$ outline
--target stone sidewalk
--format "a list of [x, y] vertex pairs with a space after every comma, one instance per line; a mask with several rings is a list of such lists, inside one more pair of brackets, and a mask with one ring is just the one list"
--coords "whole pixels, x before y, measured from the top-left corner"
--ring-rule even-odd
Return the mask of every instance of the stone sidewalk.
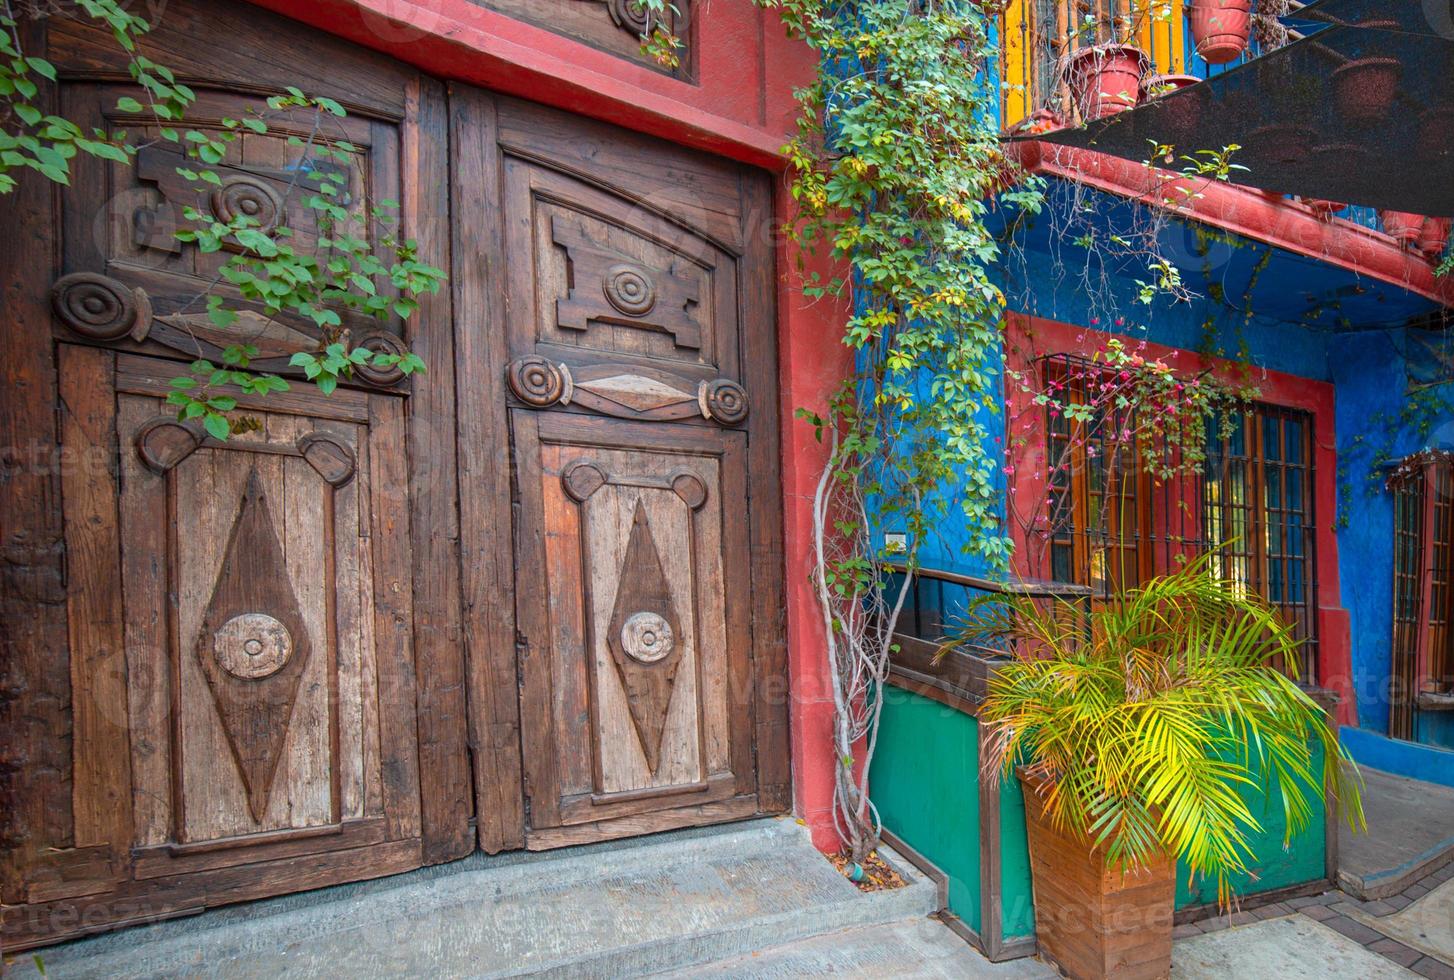
[[[1178, 948], [1206, 942], [1204, 938], [1229, 930], [1239, 933], [1237, 945], [1248, 949], [1251, 962], [1267, 962], [1259, 957], [1277, 954], [1278, 933], [1243, 931], [1237, 928], [1295, 916], [1313, 920], [1387, 962], [1430, 980], [1454, 980], [1454, 865], [1447, 865], [1406, 886], [1401, 892], [1376, 901], [1362, 901], [1335, 889], [1317, 896], [1294, 899], [1227, 916], [1217, 916], [1177, 927]], [[1348, 963], [1338, 975], [1348, 977], [1363, 976]]]

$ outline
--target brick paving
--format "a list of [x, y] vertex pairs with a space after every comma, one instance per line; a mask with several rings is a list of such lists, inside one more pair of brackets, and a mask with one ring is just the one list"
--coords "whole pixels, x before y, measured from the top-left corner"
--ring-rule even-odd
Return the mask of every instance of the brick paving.
[[[1234, 925], [1294, 914], [1301, 914], [1320, 922], [1381, 956], [1430, 980], [1454, 980], [1454, 965], [1410, 947], [1378, 931], [1376, 920], [1403, 910], [1438, 886], [1454, 878], [1454, 864], [1449, 864], [1409, 885], [1400, 893], [1375, 901], [1362, 901], [1338, 890], [1331, 890], [1322, 894], [1289, 899], [1232, 915], [1217, 914], [1201, 920], [1177, 926], [1173, 935], [1178, 939], [1222, 930]], [[1366, 918], [1356, 918], [1348, 913], [1357, 913]]]

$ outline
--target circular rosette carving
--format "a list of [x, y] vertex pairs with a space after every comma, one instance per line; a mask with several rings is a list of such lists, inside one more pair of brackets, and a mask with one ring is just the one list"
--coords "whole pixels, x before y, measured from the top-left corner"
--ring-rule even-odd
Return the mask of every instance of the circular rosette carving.
[[217, 662], [228, 674], [247, 680], [258, 680], [276, 673], [284, 667], [293, 651], [293, 639], [286, 626], [276, 618], [262, 613], [244, 613], [231, 618], [214, 632], [213, 649]]
[[620, 640], [622, 648], [628, 656], [643, 664], [656, 663], [669, 655], [674, 646], [674, 634], [671, 624], [661, 615], [651, 612], [637, 612], [628, 617], [621, 629]]
[[710, 382], [702, 382], [699, 388], [699, 403], [703, 416], [724, 425], [735, 425], [745, 420], [749, 413], [749, 404], [746, 392], [740, 384], [728, 379], [718, 379]]
[[546, 407], [559, 403], [568, 402], [573, 386], [568, 368], [561, 364], [555, 364], [540, 356], [533, 355], [513, 360], [507, 368], [507, 381], [512, 393], [523, 402], [534, 407]]
[[[354, 373], [358, 379], [368, 384], [382, 387], [396, 384], [406, 376], [397, 364], [386, 367], [377, 367], [369, 362], [355, 366]], [[401, 340], [391, 334], [383, 331], [367, 334], [357, 346], [374, 354], [389, 354], [401, 356], [407, 351]]]
[[64, 276], [53, 284], [51, 291], [52, 306], [57, 317], [73, 332], [87, 338], [106, 341], [115, 340], [127, 335], [138, 322], [138, 298], [131, 288], [122, 283], [103, 275], [82, 272]]
[[621, 264], [613, 266], [607, 270], [604, 282], [604, 292], [609, 303], [621, 313], [632, 316], [643, 316], [653, 308], [656, 300], [656, 286], [648, 272], [640, 266]]
[[267, 183], [255, 178], [243, 176], [232, 176], [212, 192], [211, 203], [213, 213], [220, 222], [228, 223], [239, 217], [250, 219], [263, 232], [272, 232], [280, 225], [284, 211], [283, 201], [277, 191]]
[[646, 33], [651, 20], [650, 12], [640, 0], [607, 0], [609, 13], [614, 23], [619, 27], [638, 35]]

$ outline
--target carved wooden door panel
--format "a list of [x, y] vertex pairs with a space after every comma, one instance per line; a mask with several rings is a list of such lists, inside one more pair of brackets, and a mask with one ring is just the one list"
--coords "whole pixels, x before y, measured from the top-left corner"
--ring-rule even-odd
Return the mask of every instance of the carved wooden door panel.
[[468, 113], [476, 140], [489, 141], [476, 186], [500, 186], [500, 206], [480, 219], [498, 231], [500, 253], [490, 267], [504, 321], [515, 490], [515, 579], [527, 846], [538, 848], [776, 811], [787, 805], [782, 656], [774, 357], [765, 180], [745, 169], [518, 102], [454, 93], [458, 152], [467, 165], [474, 158], [459, 119]]
[[[429, 256], [447, 255], [444, 88], [393, 62], [240, 3], [172, 2], [143, 48], [199, 92], [189, 124], [206, 131], [265, 107], [261, 95], [292, 85], [346, 102], [349, 111], [324, 137], [352, 144], [348, 161], [305, 158], [294, 140], [303, 121], [271, 118], [269, 134], [247, 133], [215, 168], [221, 184], [200, 194], [177, 176], [181, 158], [150, 142], [130, 166], [78, 157], [66, 193], [28, 183], [2, 203], [0, 261], [5, 277], [7, 384], [0, 387], [8, 444], [59, 448], [0, 483], [7, 559], [27, 571], [2, 583], [5, 620], [26, 625], [5, 635], [0, 727], [0, 875], [7, 949], [133, 920], [399, 871], [468, 852], [471, 830], [455, 553], [448, 549], [454, 500], [452, 351], [448, 301], [431, 301], [406, 325], [341, 315], [356, 344], [398, 350], [406, 340], [430, 362], [430, 387], [385, 371], [363, 371], [328, 398], [295, 380], [291, 390], [252, 400], [228, 388], [258, 429], [216, 442], [165, 404], [171, 380], [243, 336], [259, 348], [253, 367], [285, 374], [294, 351], [320, 349], [321, 333], [310, 321], [248, 311], [228, 334], [208, 322], [205, 298], [227, 253], [205, 254], [174, 237], [188, 207], [222, 218], [238, 212], [295, 230], [294, 247], [312, 249], [318, 234], [300, 197], [327, 180], [355, 212], [387, 198], [405, 201], [400, 223]], [[54, 17], [29, 42], [60, 67], [62, 81], [48, 97], [84, 129], [127, 130], [143, 142], [156, 123], [116, 108], [121, 96], [135, 96], [109, 37], [73, 18]]]
[[72, 572], [100, 595], [115, 580], [111, 561], [119, 548], [124, 690], [115, 690], [127, 714], [110, 719], [125, 729], [131, 748], [130, 782], [133, 874], [143, 880], [230, 867], [287, 854], [308, 854], [385, 844], [371, 859], [396, 868], [417, 863], [419, 816], [412, 674], [406, 591], [410, 562], [403, 497], [403, 404], [397, 397], [353, 391], [258, 400], [246, 408], [261, 428], [217, 443], [194, 425], [179, 423], [164, 401], [173, 364], [123, 353], [68, 347], [62, 349], [61, 398], [87, 406], [85, 424], [65, 427], [66, 446], [81, 458], [115, 447], [119, 457], [113, 548], [92, 548], [88, 506], [104, 506], [110, 480], [64, 478]]

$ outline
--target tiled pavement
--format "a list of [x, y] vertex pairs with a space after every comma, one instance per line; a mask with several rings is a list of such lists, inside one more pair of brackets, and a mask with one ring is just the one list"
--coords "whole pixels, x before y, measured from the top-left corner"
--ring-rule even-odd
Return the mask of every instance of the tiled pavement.
[[1364, 902], [1336, 890], [1319, 895], [1286, 900], [1228, 916], [1221, 914], [1176, 927], [1173, 938], [1184, 938], [1299, 912], [1348, 937], [1370, 950], [1430, 980], [1454, 980], [1454, 964], [1426, 954], [1387, 936], [1370, 923], [1399, 912], [1443, 883], [1454, 879], [1454, 864], [1450, 864], [1416, 881], [1402, 892], [1381, 900]]

